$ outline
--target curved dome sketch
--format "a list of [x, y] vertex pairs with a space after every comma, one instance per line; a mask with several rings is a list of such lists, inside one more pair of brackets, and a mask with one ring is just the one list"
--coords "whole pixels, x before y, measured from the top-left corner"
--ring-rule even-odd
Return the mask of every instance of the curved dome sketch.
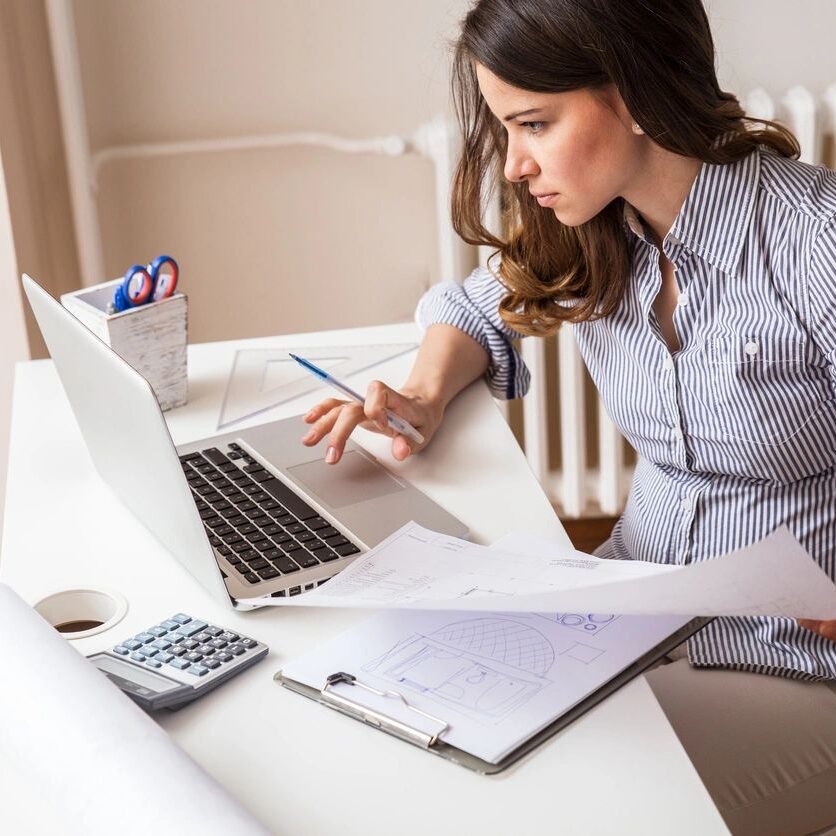
[[431, 636], [435, 640], [449, 646], [504, 663], [519, 670], [544, 675], [554, 663], [554, 651], [550, 642], [537, 629], [506, 618], [478, 618], [452, 623], [435, 631]]

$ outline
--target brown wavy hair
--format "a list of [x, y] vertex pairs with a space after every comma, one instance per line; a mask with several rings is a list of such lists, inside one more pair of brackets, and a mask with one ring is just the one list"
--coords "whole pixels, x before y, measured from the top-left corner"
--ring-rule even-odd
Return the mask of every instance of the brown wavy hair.
[[[540, 336], [553, 334], [563, 322], [579, 322], [612, 314], [622, 299], [630, 273], [630, 245], [623, 229], [623, 199], [619, 197], [584, 224], [570, 228], [531, 202], [526, 183], [502, 183], [501, 171], [507, 150], [507, 135], [482, 98], [475, 75], [477, 62], [511, 86], [534, 92], [560, 92], [615, 84], [630, 114], [652, 141], [671, 152], [715, 164], [732, 163], [763, 145], [784, 156], [798, 159], [801, 148], [791, 132], [777, 123], [746, 116], [736, 96], [719, 88], [716, 76], [714, 42], [701, 0], [478, 0], [466, 15], [455, 47], [452, 80], [454, 101], [463, 136], [463, 151], [455, 173], [452, 197], [452, 220], [457, 233], [470, 244], [491, 246], [499, 258], [497, 277], [509, 291], [500, 304], [502, 320], [521, 333]], [[502, 188], [503, 237], [491, 233], [483, 222], [483, 198], [497, 188]]]

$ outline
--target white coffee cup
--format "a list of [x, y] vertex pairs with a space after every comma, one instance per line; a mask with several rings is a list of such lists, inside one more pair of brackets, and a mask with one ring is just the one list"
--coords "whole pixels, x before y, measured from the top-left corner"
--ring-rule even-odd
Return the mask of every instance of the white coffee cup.
[[119, 623], [126, 614], [128, 607], [126, 599], [118, 592], [102, 589], [72, 589], [56, 592], [35, 603], [34, 608], [44, 619], [69, 640], [85, 638], [105, 631]]

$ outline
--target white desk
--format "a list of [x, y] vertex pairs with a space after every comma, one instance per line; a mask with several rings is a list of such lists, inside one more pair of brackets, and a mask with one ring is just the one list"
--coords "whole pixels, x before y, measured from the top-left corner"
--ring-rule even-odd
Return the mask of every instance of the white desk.
[[[270, 656], [254, 668], [180, 713], [159, 715], [160, 723], [192, 757], [275, 832], [314, 834], [440, 833], [701, 834], [728, 832], [642, 677], [634, 681], [503, 775], [491, 777], [477, 775], [331, 711], [275, 685], [271, 676], [284, 662], [365, 617], [361, 612], [307, 609], [266, 609], [240, 614], [215, 602], [117, 501], [96, 474], [50, 360], [18, 365], [15, 383], [1, 577], [31, 603], [58, 589], [87, 585], [116, 588], [130, 600], [127, 617], [111, 631], [73, 643], [85, 654], [101, 649], [180, 609], [258, 637], [271, 646]], [[514, 528], [557, 539], [563, 532], [486, 387], [478, 382], [452, 403], [440, 433], [427, 451], [403, 464], [392, 462], [384, 438], [361, 432], [356, 438], [468, 524], [476, 541], [488, 543]], [[418, 341], [412, 324], [382, 327], [189, 347], [190, 404], [166, 415], [176, 444], [214, 434], [235, 349]], [[19, 786], [12, 764], [0, 764], [0, 831], [20, 833], [68, 832], [51, 818], [37, 787]], [[360, 391], [373, 376], [400, 385], [412, 363], [409, 354], [352, 379]], [[259, 416], [258, 422], [302, 412], [322, 397], [322, 390]]]

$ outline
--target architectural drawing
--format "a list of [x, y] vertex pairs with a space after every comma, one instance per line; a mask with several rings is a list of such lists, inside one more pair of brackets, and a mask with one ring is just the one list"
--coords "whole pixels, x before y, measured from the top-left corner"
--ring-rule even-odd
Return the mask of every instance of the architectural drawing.
[[588, 635], [596, 634], [609, 625], [617, 621], [618, 616], [611, 614], [587, 614], [565, 613], [537, 613], [538, 616], [558, 624], [583, 632]]
[[496, 723], [522, 705], [552, 681], [545, 677], [555, 661], [555, 651], [549, 639], [533, 627], [509, 618], [483, 617], [454, 622], [427, 635], [415, 634], [397, 644], [381, 656], [364, 666], [364, 671], [373, 672], [399, 686], [426, 694], [443, 703], [451, 704], [478, 720]]

